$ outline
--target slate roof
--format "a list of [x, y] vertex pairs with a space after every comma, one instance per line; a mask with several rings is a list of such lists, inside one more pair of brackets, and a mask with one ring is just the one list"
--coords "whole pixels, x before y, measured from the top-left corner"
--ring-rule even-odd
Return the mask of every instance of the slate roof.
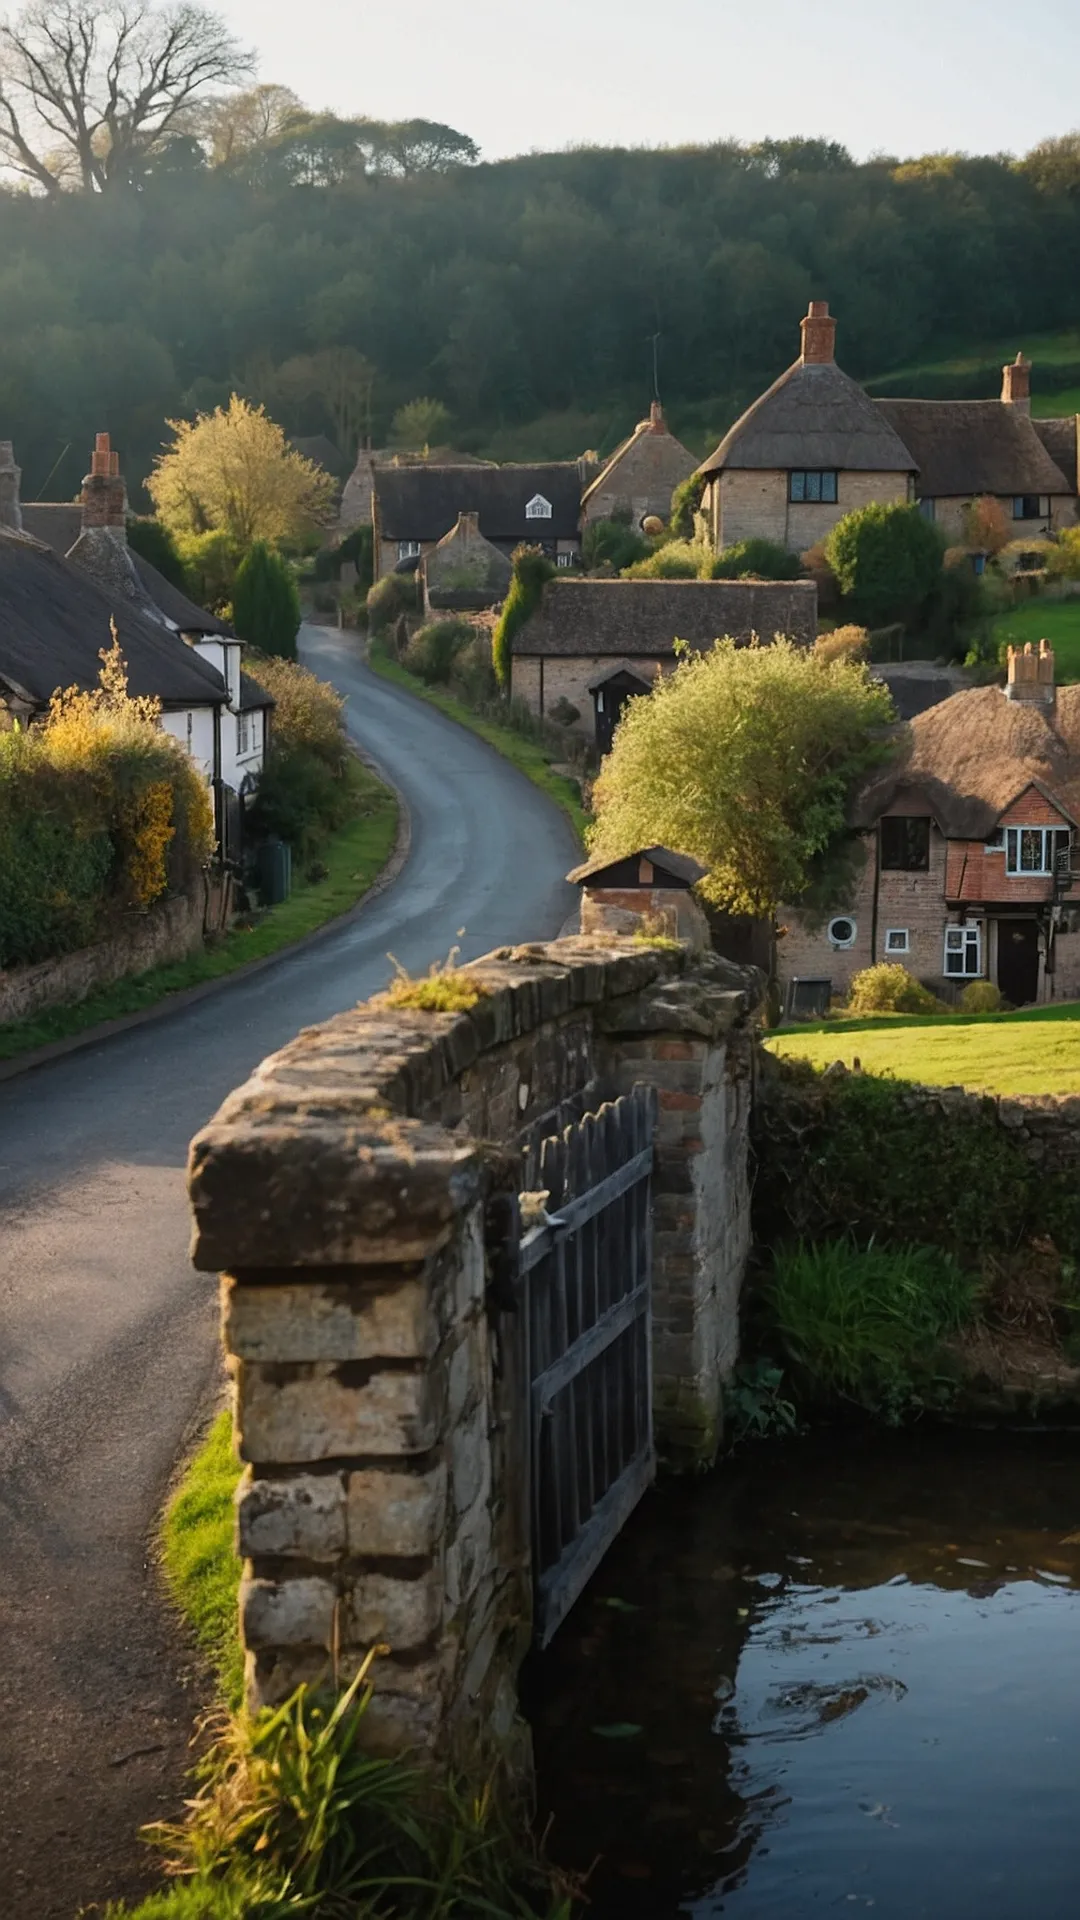
[[0, 529], [0, 681], [44, 705], [58, 688], [75, 685], [89, 690], [98, 684], [101, 651], [111, 645], [110, 618], [115, 621], [132, 694], [157, 696], [167, 708], [225, 703], [226, 690], [221, 676], [175, 633], [140, 612], [135, 605], [108, 596], [92, 581], [36, 540]]
[[[148, 596], [182, 632], [236, 638], [232, 627], [218, 616], [200, 607], [185, 594], [170, 583], [151, 563], [129, 546], [128, 550], [138, 576]], [[21, 504], [23, 530], [46, 544], [61, 557], [68, 555], [82, 533], [82, 508], [80, 503], [31, 502]]]
[[1015, 407], [996, 400], [954, 401], [884, 399], [871, 403], [910, 450], [918, 470], [918, 495], [936, 498], [980, 495], [1067, 494], [1074, 490], [1052, 457], [1030, 418]]
[[[380, 538], [391, 540], [437, 541], [454, 527], [461, 512], [478, 512], [481, 533], [490, 541], [517, 542], [576, 539], [579, 528], [582, 480], [577, 461], [531, 465], [483, 466], [428, 465], [376, 467], [374, 479], [374, 516]], [[526, 519], [525, 506], [538, 493], [553, 506], [551, 519]]]
[[1067, 481], [1071, 493], [1078, 492], [1078, 428], [1080, 424], [1080, 416], [1073, 414], [1061, 418], [1033, 419], [1032, 426], [1047, 452]]
[[815, 582], [595, 580], [553, 580], [546, 583], [539, 607], [515, 637], [514, 655], [635, 657], [671, 655], [676, 637], [698, 648], [711, 646], [716, 639], [727, 636], [746, 641], [755, 633], [766, 640], [781, 632], [810, 645], [816, 634], [817, 598]]
[[1057, 687], [1054, 707], [1008, 699], [1001, 687], [991, 686], [964, 691], [920, 714], [898, 736], [897, 756], [864, 785], [855, 803], [853, 825], [871, 827], [900, 791], [914, 787], [923, 794], [948, 838], [981, 840], [994, 828], [1003, 812], [1033, 781], [1071, 818], [1080, 819], [1080, 685]]
[[749, 407], [698, 471], [705, 476], [728, 469], [785, 470], [808, 468], [856, 471], [912, 472], [918, 464], [901, 437], [862, 388], [833, 362], [805, 364], [800, 358]]

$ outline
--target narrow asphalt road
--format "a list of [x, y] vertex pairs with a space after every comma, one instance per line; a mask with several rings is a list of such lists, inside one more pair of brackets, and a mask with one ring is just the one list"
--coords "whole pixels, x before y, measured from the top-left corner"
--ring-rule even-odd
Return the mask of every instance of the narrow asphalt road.
[[407, 797], [412, 823], [411, 852], [399, 879], [352, 924], [313, 947], [192, 1007], [0, 1086], [0, 1912], [6, 1920], [72, 1920], [79, 1907], [141, 1891], [150, 1878], [137, 1824], [176, 1813], [196, 1697], [189, 1650], [161, 1598], [151, 1553], [154, 1523], [176, 1462], [220, 1387], [214, 1282], [190, 1269], [183, 1171], [188, 1139], [267, 1052], [386, 984], [389, 949], [414, 972], [460, 941], [465, 959], [506, 941], [555, 936], [574, 899], [562, 880], [576, 853], [569, 824], [525, 779], [479, 740], [369, 672], [349, 636], [306, 628], [302, 657], [349, 697], [349, 728]]

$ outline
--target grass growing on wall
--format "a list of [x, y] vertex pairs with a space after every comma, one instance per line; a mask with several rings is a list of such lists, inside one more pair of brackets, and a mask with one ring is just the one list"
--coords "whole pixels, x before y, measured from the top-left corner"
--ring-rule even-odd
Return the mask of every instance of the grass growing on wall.
[[857, 1058], [865, 1072], [933, 1085], [962, 1085], [970, 1089], [1005, 1095], [1080, 1092], [1080, 1002], [969, 1018], [955, 1015], [842, 1018], [780, 1031], [768, 1039], [768, 1049], [779, 1057], [804, 1061], [819, 1069], [837, 1060], [850, 1067]]
[[577, 786], [563, 775], [556, 773], [543, 749], [508, 727], [476, 714], [460, 700], [445, 690], [423, 683], [392, 658], [383, 642], [373, 636], [369, 650], [369, 663], [381, 676], [436, 707], [447, 716], [483, 739], [514, 765], [568, 815], [579, 838], [583, 838], [589, 817], [582, 804]]
[[278, 952], [339, 916], [361, 900], [385, 865], [394, 844], [398, 813], [396, 798], [371, 775], [362, 770], [363, 812], [326, 843], [321, 856], [327, 876], [318, 882], [297, 884], [288, 901], [263, 913], [249, 926], [237, 926], [215, 944], [184, 960], [158, 967], [99, 990], [78, 1004], [43, 1011], [29, 1020], [0, 1027], [0, 1061], [80, 1033], [109, 1020], [140, 1012], [179, 991], [227, 976], [247, 963]]
[[222, 1411], [185, 1470], [178, 1487], [167, 1506], [162, 1526], [163, 1565], [171, 1596], [192, 1627], [201, 1648], [213, 1664], [222, 1698], [232, 1710], [239, 1706], [242, 1694], [243, 1664], [238, 1632], [237, 1599], [241, 1567], [234, 1545], [234, 1497], [241, 1470], [234, 1451], [231, 1412]]

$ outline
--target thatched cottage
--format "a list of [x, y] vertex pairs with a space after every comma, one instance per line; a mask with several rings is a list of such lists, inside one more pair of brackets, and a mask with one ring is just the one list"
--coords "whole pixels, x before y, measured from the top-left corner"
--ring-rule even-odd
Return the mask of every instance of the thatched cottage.
[[1036, 537], [1075, 522], [1077, 507], [1077, 416], [1044, 421], [1031, 419], [1030, 364], [1020, 355], [1004, 368], [1001, 399], [981, 401], [874, 400], [835, 363], [836, 323], [825, 302], [812, 302], [802, 325], [801, 357], [743, 414], [699, 471], [704, 481], [702, 508], [717, 549], [750, 537], [767, 537], [800, 554], [822, 541], [845, 513], [872, 502], [917, 501], [925, 515], [939, 524], [951, 544], [963, 541], [964, 510], [975, 497], [991, 495], [1000, 501], [1016, 537]]
[[779, 943], [779, 967], [790, 1011], [811, 1010], [847, 988], [854, 974], [870, 965], [895, 959], [943, 997], [952, 998], [971, 980], [990, 979], [1014, 1005], [1080, 997], [1080, 896], [1074, 894], [1074, 846], [1080, 814], [1080, 686], [1055, 687], [1053, 653], [1044, 640], [1038, 652], [1010, 650], [1007, 684], [963, 691], [917, 716], [903, 733], [897, 755], [871, 778], [858, 797], [852, 821], [862, 834], [866, 860], [849, 905], [818, 928], [787, 909], [787, 931]]
[[697, 463], [695, 458], [668, 429], [659, 401], [652, 402], [649, 415], [617, 449], [582, 494], [582, 524], [622, 517], [639, 529], [647, 518], [654, 517], [666, 522], [670, 515], [672, 495], [677, 487], [694, 473]]
[[545, 585], [540, 604], [514, 639], [510, 692], [542, 716], [563, 702], [578, 711], [574, 726], [606, 753], [625, 700], [649, 691], [658, 675], [674, 666], [676, 639], [697, 650], [709, 649], [719, 637], [731, 637], [746, 645], [754, 635], [769, 641], [781, 633], [804, 645], [813, 645], [817, 622], [817, 591], [812, 579], [791, 582], [553, 579]]

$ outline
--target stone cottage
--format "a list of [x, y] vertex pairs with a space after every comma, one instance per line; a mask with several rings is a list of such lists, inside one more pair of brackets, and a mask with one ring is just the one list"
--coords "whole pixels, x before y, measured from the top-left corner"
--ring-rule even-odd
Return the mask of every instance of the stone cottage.
[[556, 564], [569, 565], [578, 556], [581, 488], [586, 470], [579, 461], [493, 467], [420, 464], [375, 468], [373, 486], [374, 570], [376, 580], [399, 566], [421, 560], [457, 523], [462, 513], [475, 515], [480, 533], [507, 556], [523, 542], [540, 547]]
[[476, 610], [492, 607], [505, 599], [513, 572], [511, 559], [481, 535], [477, 513], [461, 513], [455, 525], [424, 558], [421, 564], [425, 605], [428, 611]]
[[644, 520], [652, 515], [666, 522], [670, 514], [672, 494], [679, 485], [693, 474], [698, 462], [668, 429], [659, 401], [652, 402], [649, 415], [620, 446], [585, 490], [582, 497], [582, 524], [619, 517], [626, 518], [639, 530]]
[[539, 606], [514, 639], [510, 692], [542, 716], [564, 701], [578, 711], [574, 726], [606, 753], [625, 700], [649, 691], [658, 675], [674, 666], [676, 639], [699, 651], [710, 648], [719, 637], [731, 637], [746, 645], [754, 635], [768, 641], [783, 633], [802, 645], [813, 645], [817, 622], [817, 589], [812, 579], [790, 582], [557, 579], [547, 582]]
[[965, 690], [923, 712], [899, 735], [897, 755], [867, 782], [856, 801], [852, 820], [861, 835], [866, 858], [848, 905], [818, 927], [789, 908], [780, 913], [787, 930], [779, 942], [779, 970], [789, 1009], [808, 1011], [847, 989], [854, 974], [872, 964], [896, 960], [941, 996], [952, 1000], [970, 980], [989, 979], [1014, 1006], [1080, 997], [1080, 896], [1075, 891], [1074, 848], [1080, 812], [1080, 686], [1055, 687], [1053, 652], [1044, 640], [1038, 649], [1010, 650], [1007, 686]]
[[836, 325], [826, 302], [814, 301], [802, 323], [801, 355], [737, 421], [699, 471], [704, 481], [702, 508], [712, 541], [718, 550], [751, 537], [764, 537], [800, 554], [823, 540], [843, 515], [870, 502], [905, 502], [915, 497], [917, 462], [894, 427], [861, 387], [835, 364]]

